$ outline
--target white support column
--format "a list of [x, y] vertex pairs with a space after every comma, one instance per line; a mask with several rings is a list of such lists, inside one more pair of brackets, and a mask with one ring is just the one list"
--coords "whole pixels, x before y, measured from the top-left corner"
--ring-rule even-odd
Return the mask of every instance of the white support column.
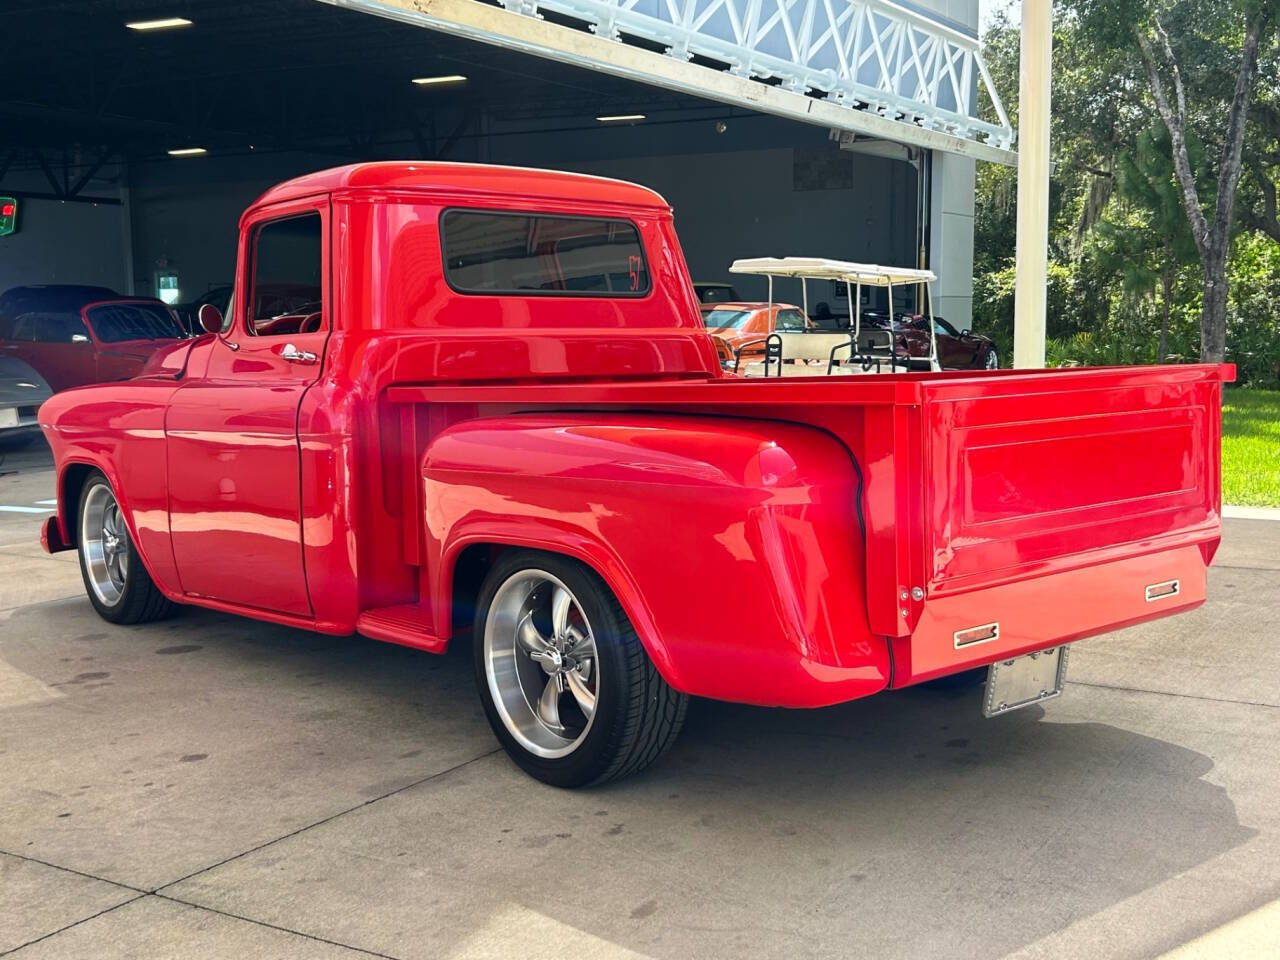
[[1022, 0], [1018, 157], [1016, 260], [1013, 366], [1021, 368], [1044, 367], [1045, 353], [1048, 246], [1049, 168], [1051, 86], [1052, 0]]

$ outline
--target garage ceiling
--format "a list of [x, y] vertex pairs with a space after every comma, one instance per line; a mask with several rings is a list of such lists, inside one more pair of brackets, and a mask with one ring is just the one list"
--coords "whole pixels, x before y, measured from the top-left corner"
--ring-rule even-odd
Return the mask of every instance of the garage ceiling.
[[[0, 170], [43, 167], [68, 191], [87, 171], [114, 158], [144, 159], [187, 144], [225, 151], [309, 149], [360, 159], [394, 155], [446, 156], [460, 138], [479, 134], [479, 124], [509, 121], [568, 126], [590, 124], [596, 115], [637, 110], [707, 110], [708, 102], [613, 77], [306, 0], [275, 0], [269, 3], [232, 3], [216, 0], [17, 0], [6, 5], [4, 40], [0, 40], [0, 119], [5, 132], [0, 149]], [[126, 29], [125, 22], [181, 16], [194, 22], [191, 27], [144, 32]], [[467, 83], [424, 87], [410, 83], [415, 76], [466, 74]]]

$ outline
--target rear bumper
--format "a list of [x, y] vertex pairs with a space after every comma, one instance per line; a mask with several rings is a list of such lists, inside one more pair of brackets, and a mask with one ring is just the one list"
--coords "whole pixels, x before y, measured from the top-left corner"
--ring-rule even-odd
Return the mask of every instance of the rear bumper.
[[[1203, 604], [1206, 594], [1206, 561], [1200, 545], [1186, 545], [1175, 549], [927, 600], [913, 635], [895, 640], [895, 689], [970, 668], [1191, 609]], [[972, 631], [998, 623], [998, 630]], [[971, 639], [991, 633], [991, 639]]]

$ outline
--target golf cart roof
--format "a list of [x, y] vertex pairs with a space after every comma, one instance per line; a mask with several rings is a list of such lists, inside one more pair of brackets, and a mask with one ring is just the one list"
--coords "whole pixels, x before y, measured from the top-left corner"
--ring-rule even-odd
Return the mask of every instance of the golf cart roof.
[[731, 273], [773, 276], [829, 279], [874, 286], [885, 286], [936, 281], [936, 275], [930, 270], [856, 263], [823, 258], [801, 257], [778, 258], [767, 257], [735, 260], [729, 268]]

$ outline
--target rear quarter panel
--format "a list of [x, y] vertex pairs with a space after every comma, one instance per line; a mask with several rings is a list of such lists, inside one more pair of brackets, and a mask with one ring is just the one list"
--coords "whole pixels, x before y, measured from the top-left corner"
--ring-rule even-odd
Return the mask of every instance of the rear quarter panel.
[[521, 545], [571, 553], [595, 569], [615, 592], [660, 671], [677, 689], [702, 696], [766, 705], [815, 706], [852, 699], [885, 688], [889, 676], [887, 643], [871, 635], [866, 621], [856, 478], [848, 453], [833, 437], [800, 425], [668, 415], [540, 415], [529, 414], [470, 420], [445, 430], [429, 444], [423, 463], [428, 569], [433, 571], [433, 608], [448, 608], [451, 569], [461, 549], [476, 542]]

